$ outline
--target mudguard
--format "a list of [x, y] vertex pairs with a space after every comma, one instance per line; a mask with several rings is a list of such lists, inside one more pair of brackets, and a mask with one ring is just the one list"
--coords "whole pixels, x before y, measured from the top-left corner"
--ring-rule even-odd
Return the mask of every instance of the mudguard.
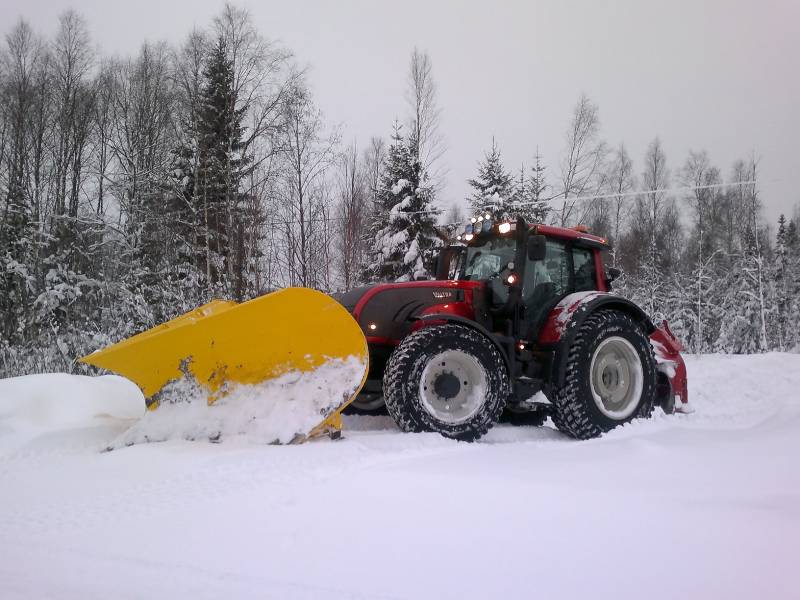
[[688, 413], [693, 411], [688, 403], [688, 387], [686, 366], [680, 352], [684, 349], [682, 345], [670, 329], [666, 319], [650, 336], [651, 344], [653, 348], [658, 370], [669, 381], [669, 390], [674, 401], [674, 409], [678, 412]]
[[547, 318], [538, 338], [539, 346], [554, 347], [554, 356], [549, 385], [559, 387], [563, 384], [566, 366], [566, 358], [580, 326], [589, 315], [600, 309], [614, 309], [627, 314], [642, 325], [648, 337], [656, 330], [651, 320], [643, 310], [631, 301], [618, 295], [607, 292], [589, 291], [570, 294], [563, 298], [551, 311]]

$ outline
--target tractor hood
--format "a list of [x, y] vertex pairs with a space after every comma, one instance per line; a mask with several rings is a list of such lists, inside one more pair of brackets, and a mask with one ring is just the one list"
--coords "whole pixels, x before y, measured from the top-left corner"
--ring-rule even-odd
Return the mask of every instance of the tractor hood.
[[368, 338], [378, 338], [388, 341], [398, 341], [410, 332], [418, 318], [434, 314], [452, 314], [473, 320], [480, 317], [475, 308], [483, 305], [483, 283], [476, 281], [446, 281], [419, 281], [365, 286], [332, 296], [352, 313]]

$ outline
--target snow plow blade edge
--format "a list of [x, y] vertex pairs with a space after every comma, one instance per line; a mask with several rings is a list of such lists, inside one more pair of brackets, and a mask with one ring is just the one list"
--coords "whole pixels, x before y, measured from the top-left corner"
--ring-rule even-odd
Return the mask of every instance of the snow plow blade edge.
[[298, 433], [297, 442], [325, 433], [336, 433], [341, 427], [341, 412], [356, 396], [366, 380], [368, 365], [367, 342], [360, 327], [347, 310], [331, 297], [308, 288], [287, 288], [240, 304], [231, 301], [215, 300], [174, 319], [79, 359], [82, 362], [109, 370], [124, 376], [140, 386], [150, 410], [157, 408], [159, 393], [167, 384], [189, 377], [207, 391], [209, 404], [224, 396], [233, 383], [256, 385], [291, 372], [311, 372], [334, 358], [344, 360], [354, 357], [364, 364], [361, 379], [348, 388], [340, 399], [332, 399], [331, 410], [320, 416], [320, 423], [310, 431]]

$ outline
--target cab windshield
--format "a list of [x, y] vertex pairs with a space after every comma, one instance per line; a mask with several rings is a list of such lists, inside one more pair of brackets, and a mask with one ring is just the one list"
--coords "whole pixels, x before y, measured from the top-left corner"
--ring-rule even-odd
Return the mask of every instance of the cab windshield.
[[515, 258], [516, 244], [514, 238], [500, 237], [489, 237], [467, 247], [460, 279], [465, 280], [486, 280], [497, 276], [508, 264], [513, 262]]

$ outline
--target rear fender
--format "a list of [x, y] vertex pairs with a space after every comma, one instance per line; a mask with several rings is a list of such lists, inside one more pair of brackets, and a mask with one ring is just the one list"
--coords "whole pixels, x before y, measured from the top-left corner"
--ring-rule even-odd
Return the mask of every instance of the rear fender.
[[564, 381], [567, 356], [582, 323], [597, 310], [617, 310], [628, 315], [641, 325], [649, 337], [656, 329], [651, 320], [643, 310], [631, 301], [613, 293], [594, 291], [573, 293], [565, 297], [552, 309], [539, 335], [538, 342], [540, 346], [555, 346], [549, 386], [561, 387]]

